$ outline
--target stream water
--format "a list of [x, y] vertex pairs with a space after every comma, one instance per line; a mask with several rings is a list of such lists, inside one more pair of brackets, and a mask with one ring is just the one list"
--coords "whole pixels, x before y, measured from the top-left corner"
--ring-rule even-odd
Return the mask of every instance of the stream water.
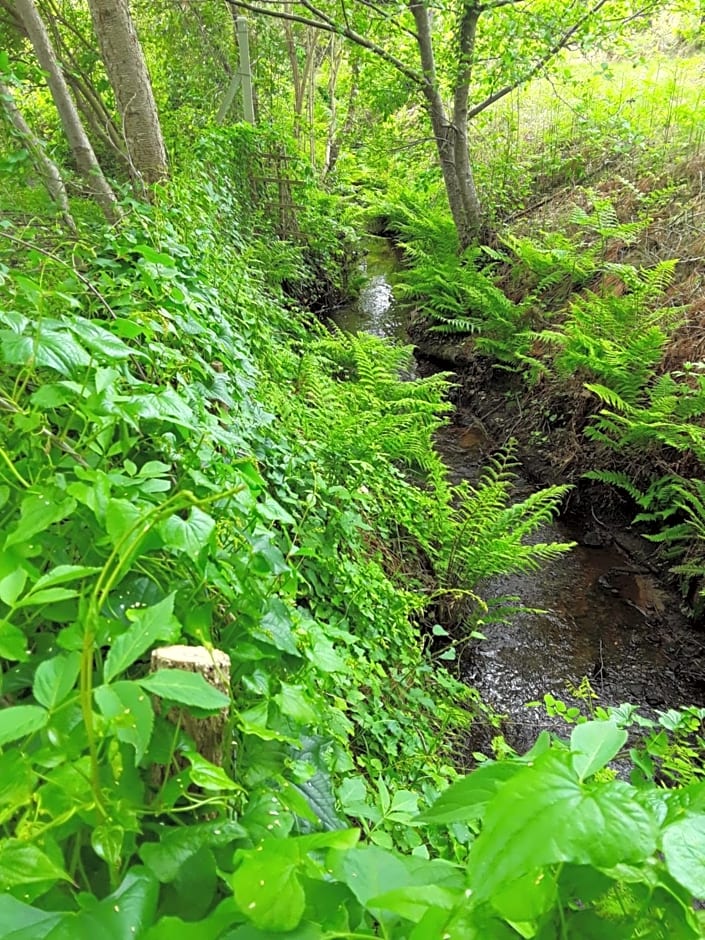
[[[535, 573], [506, 576], [482, 585], [482, 596], [518, 595], [525, 606], [543, 611], [518, 614], [511, 623], [486, 626], [485, 637], [465, 660], [465, 677], [500, 714], [506, 714], [505, 735], [516, 748], [528, 747], [542, 727], [555, 726], [541, 708], [526, 709], [526, 702], [541, 700], [547, 692], [567, 700], [569, 684], [578, 685], [587, 676], [601, 704], [639, 703], [661, 710], [685, 704], [705, 704], [705, 644], [680, 612], [678, 597], [666, 590], [647, 565], [637, 562], [629, 546], [638, 540], [631, 532], [614, 532], [597, 520], [591, 529], [560, 519], [539, 533], [539, 541], [577, 541], [577, 548]], [[407, 314], [394, 300], [394, 274], [400, 262], [386, 239], [372, 238], [366, 264], [367, 282], [355, 303], [334, 313], [332, 318], [344, 331], [363, 331], [407, 343]], [[503, 443], [489, 440], [472, 413], [472, 402], [463, 402], [452, 423], [438, 432], [436, 443], [453, 479], [477, 480], [487, 455]]]

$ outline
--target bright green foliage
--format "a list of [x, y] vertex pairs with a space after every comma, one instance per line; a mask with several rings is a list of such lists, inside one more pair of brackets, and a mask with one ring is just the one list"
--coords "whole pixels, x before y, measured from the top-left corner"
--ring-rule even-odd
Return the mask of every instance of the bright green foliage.
[[[133, 869], [112, 895], [76, 914], [49, 913], [6, 895], [0, 907], [0, 926], [8, 937], [23, 924], [37, 936], [83, 936], [83, 931], [104, 929], [119, 929], [123, 921], [137, 937], [154, 940], [180, 929], [203, 938], [260, 938], [284, 935], [303, 938], [386, 937], [390, 940], [420, 940], [427, 937], [482, 938], [612, 936], [699, 937], [703, 927], [690, 899], [705, 897], [703, 783], [695, 783], [680, 792], [657, 788], [647, 776], [631, 784], [614, 778], [607, 766], [626, 745], [627, 734], [618, 716], [577, 724], [568, 743], [542, 736], [526, 756], [487, 763], [446, 790], [427, 810], [409, 821], [420, 830], [467, 826], [475, 833], [466, 861], [448, 861], [406, 854], [359, 842], [358, 830], [342, 828], [326, 832], [257, 837], [248, 848], [244, 830], [232, 822], [206, 823], [177, 831], [142, 849], [145, 866]], [[173, 914], [155, 915], [157, 892], [181, 884], [210, 858], [218, 858], [218, 878], [226, 897], [214, 910], [188, 924]]]

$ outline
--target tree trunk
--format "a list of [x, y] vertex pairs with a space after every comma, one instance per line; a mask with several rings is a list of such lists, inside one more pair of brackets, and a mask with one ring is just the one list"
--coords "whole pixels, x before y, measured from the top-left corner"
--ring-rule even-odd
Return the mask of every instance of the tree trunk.
[[29, 126], [17, 106], [10, 88], [0, 78], [0, 101], [7, 117], [21, 142], [27, 149], [31, 156], [37, 171], [41, 177], [51, 198], [58, 206], [65, 224], [72, 233], [76, 233], [76, 226], [70, 211], [66, 189], [58, 167], [48, 156], [42, 143]]
[[[425, 83], [423, 88], [450, 210], [458, 236], [461, 251], [477, 241], [482, 229], [482, 219], [481, 208], [475, 187], [467, 147], [467, 92], [466, 98], [464, 126], [457, 127], [454, 114], [452, 121], [448, 118], [438, 86], [429, 12], [424, 0], [411, 0], [409, 6], [416, 24], [417, 39]], [[462, 123], [463, 113], [458, 116]], [[460, 73], [457, 81], [463, 80]]]
[[40, 65], [47, 75], [47, 81], [54, 101], [77, 168], [92, 194], [101, 207], [107, 219], [111, 222], [117, 221], [121, 214], [114, 194], [103, 174], [85, 130], [76, 106], [59, 65], [45, 26], [37, 10], [33, 0], [15, 0], [15, 5], [29, 37]]
[[127, 0], [87, 0], [109, 80], [113, 89], [120, 116], [133, 174], [147, 187], [165, 178], [168, 170], [166, 153], [151, 83], [142, 50], [132, 20]]

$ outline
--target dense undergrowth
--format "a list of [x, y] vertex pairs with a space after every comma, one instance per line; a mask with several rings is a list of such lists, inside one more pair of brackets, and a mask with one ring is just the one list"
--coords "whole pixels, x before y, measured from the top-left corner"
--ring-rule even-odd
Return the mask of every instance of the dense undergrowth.
[[[688, 898], [702, 887], [682, 849], [682, 828], [700, 825], [698, 783], [677, 793], [653, 788], [658, 767], [678, 768], [655, 727], [632, 786], [602, 768], [625, 744], [632, 713], [576, 727], [569, 745], [542, 739], [529, 757], [490, 762], [449, 789], [474, 720], [493, 721], [473, 692], [447, 672], [455, 656], [454, 622], [470, 630], [506, 610], [489, 606], [479, 595], [483, 576], [536, 565], [564, 547], [523, 544], [565, 494], [561, 486], [511, 504], [512, 456], [499, 457], [476, 488], [450, 486], [430, 439], [447, 411], [445, 379], [401, 382], [397, 373], [409, 354], [368, 337], [331, 336], [301, 315], [279, 286], [306, 272], [301, 246], [276, 242], [227, 174], [189, 170], [189, 180], [176, 178], [150, 210], [136, 205], [120, 228], [87, 234], [69, 251], [56, 230], [38, 223], [3, 230], [2, 393], [2, 674], [0, 916], [3, 936], [20, 938], [162, 938], [186, 931], [198, 938], [430, 937], [584, 936], [595, 924], [626, 932], [647, 925], [651, 936], [699, 935]], [[233, 701], [195, 674], [147, 668], [150, 648], [174, 642], [224, 649], [231, 657]], [[161, 700], [205, 717], [231, 705], [231, 741], [221, 766], [198, 752], [185, 730], [156, 705]], [[199, 147], [231, 149], [236, 166], [242, 136], [222, 133]], [[671, 719], [688, 739], [696, 715]]]

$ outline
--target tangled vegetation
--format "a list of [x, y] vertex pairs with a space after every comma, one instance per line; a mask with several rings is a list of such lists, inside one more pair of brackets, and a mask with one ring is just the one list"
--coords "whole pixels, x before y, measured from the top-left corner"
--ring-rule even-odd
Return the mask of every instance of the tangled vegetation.
[[[0, 934], [13, 940], [158, 940], [187, 934], [198, 940], [385, 938], [392, 940], [704, 936], [705, 923], [693, 900], [705, 898], [702, 708], [643, 715], [637, 705], [575, 708], [548, 696], [545, 707], [571, 724], [569, 737], [542, 733], [528, 754], [517, 755], [500, 739], [498, 719], [457, 670], [458, 651], [512, 605], [486, 594], [486, 581], [499, 574], [534, 570], [572, 547], [539, 539], [571, 487], [562, 483], [517, 499], [515, 444], [491, 458], [476, 484], [452, 484], [432, 441], [450, 413], [450, 375], [405, 380], [412, 349], [324, 328], [315, 315], [354, 290], [362, 203], [402, 237], [409, 262], [404, 289], [442, 335], [467, 334], [492, 361], [523, 374], [530, 386], [576, 378], [599, 403], [586, 431], [608, 452], [660, 454], [663, 447], [701, 459], [702, 370], [663, 368], [665, 349], [686, 313], [666, 295], [676, 278], [673, 261], [639, 264], [609, 256], [614, 244], [631, 245], [647, 223], [623, 221], [606, 197], [573, 211], [569, 234], [498, 234], [498, 220], [524, 197], [507, 161], [495, 204], [483, 207], [498, 164], [471, 156], [482, 199], [462, 222], [435, 130], [452, 127], [439, 91], [476, 96], [474, 119], [560, 60], [571, 37], [587, 48], [607, 41], [612, 29], [597, 5], [554, 40], [573, 4], [537, 2], [529, 32], [511, 4], [466, 5], [460, 20], [417, 3], [388, 15], [373, 5], [328, 6], [278, 21], [264, 8], [252, 37], [257, 100], [241, 99], [245, 122], [230, 121], [213, 63], [248, 86], [241, 23], [223, 3], [160, 9], [133, 3], [142, 52], [126, 0], [69, 4], [22, 0], [1, 6], [0, 94], [4, 114], [0, 238]], [[658, 531], [685, 575], [701, 573], [692, 536], [704, 533], [702, 484], [694, 478], [634, 479], [615, 464], [600, 475], [631, 493]], [[409, 180], [380, 144], [383, 133], [420, 121], [405, 81], [421, 97], [434, 133], [429, 161]], [[482, 15], [477, 83], [452, 67], [471, 14]], [[199, 648], [207, 673], [155, 666], [153, 652], [171, 645]], [[423, 30], [432, 28], [439, 87], [428, 74]], [[630, 24], [633, 7], [614, 0], [615, 22]], [[218, 727], [216, 747], [205, 747], [197, 731]], [[514, 35], [517, 57], [500, 56], [498, 44]], [[394, 80], [381, 86], [380, 61], [393, 68]], [[252, 126], [254, 110], [271, 119], [268, 130]], [[478, 727], [496, 748], [477, 751]], [[324, 50], [317, 28], [332, 34]]]

